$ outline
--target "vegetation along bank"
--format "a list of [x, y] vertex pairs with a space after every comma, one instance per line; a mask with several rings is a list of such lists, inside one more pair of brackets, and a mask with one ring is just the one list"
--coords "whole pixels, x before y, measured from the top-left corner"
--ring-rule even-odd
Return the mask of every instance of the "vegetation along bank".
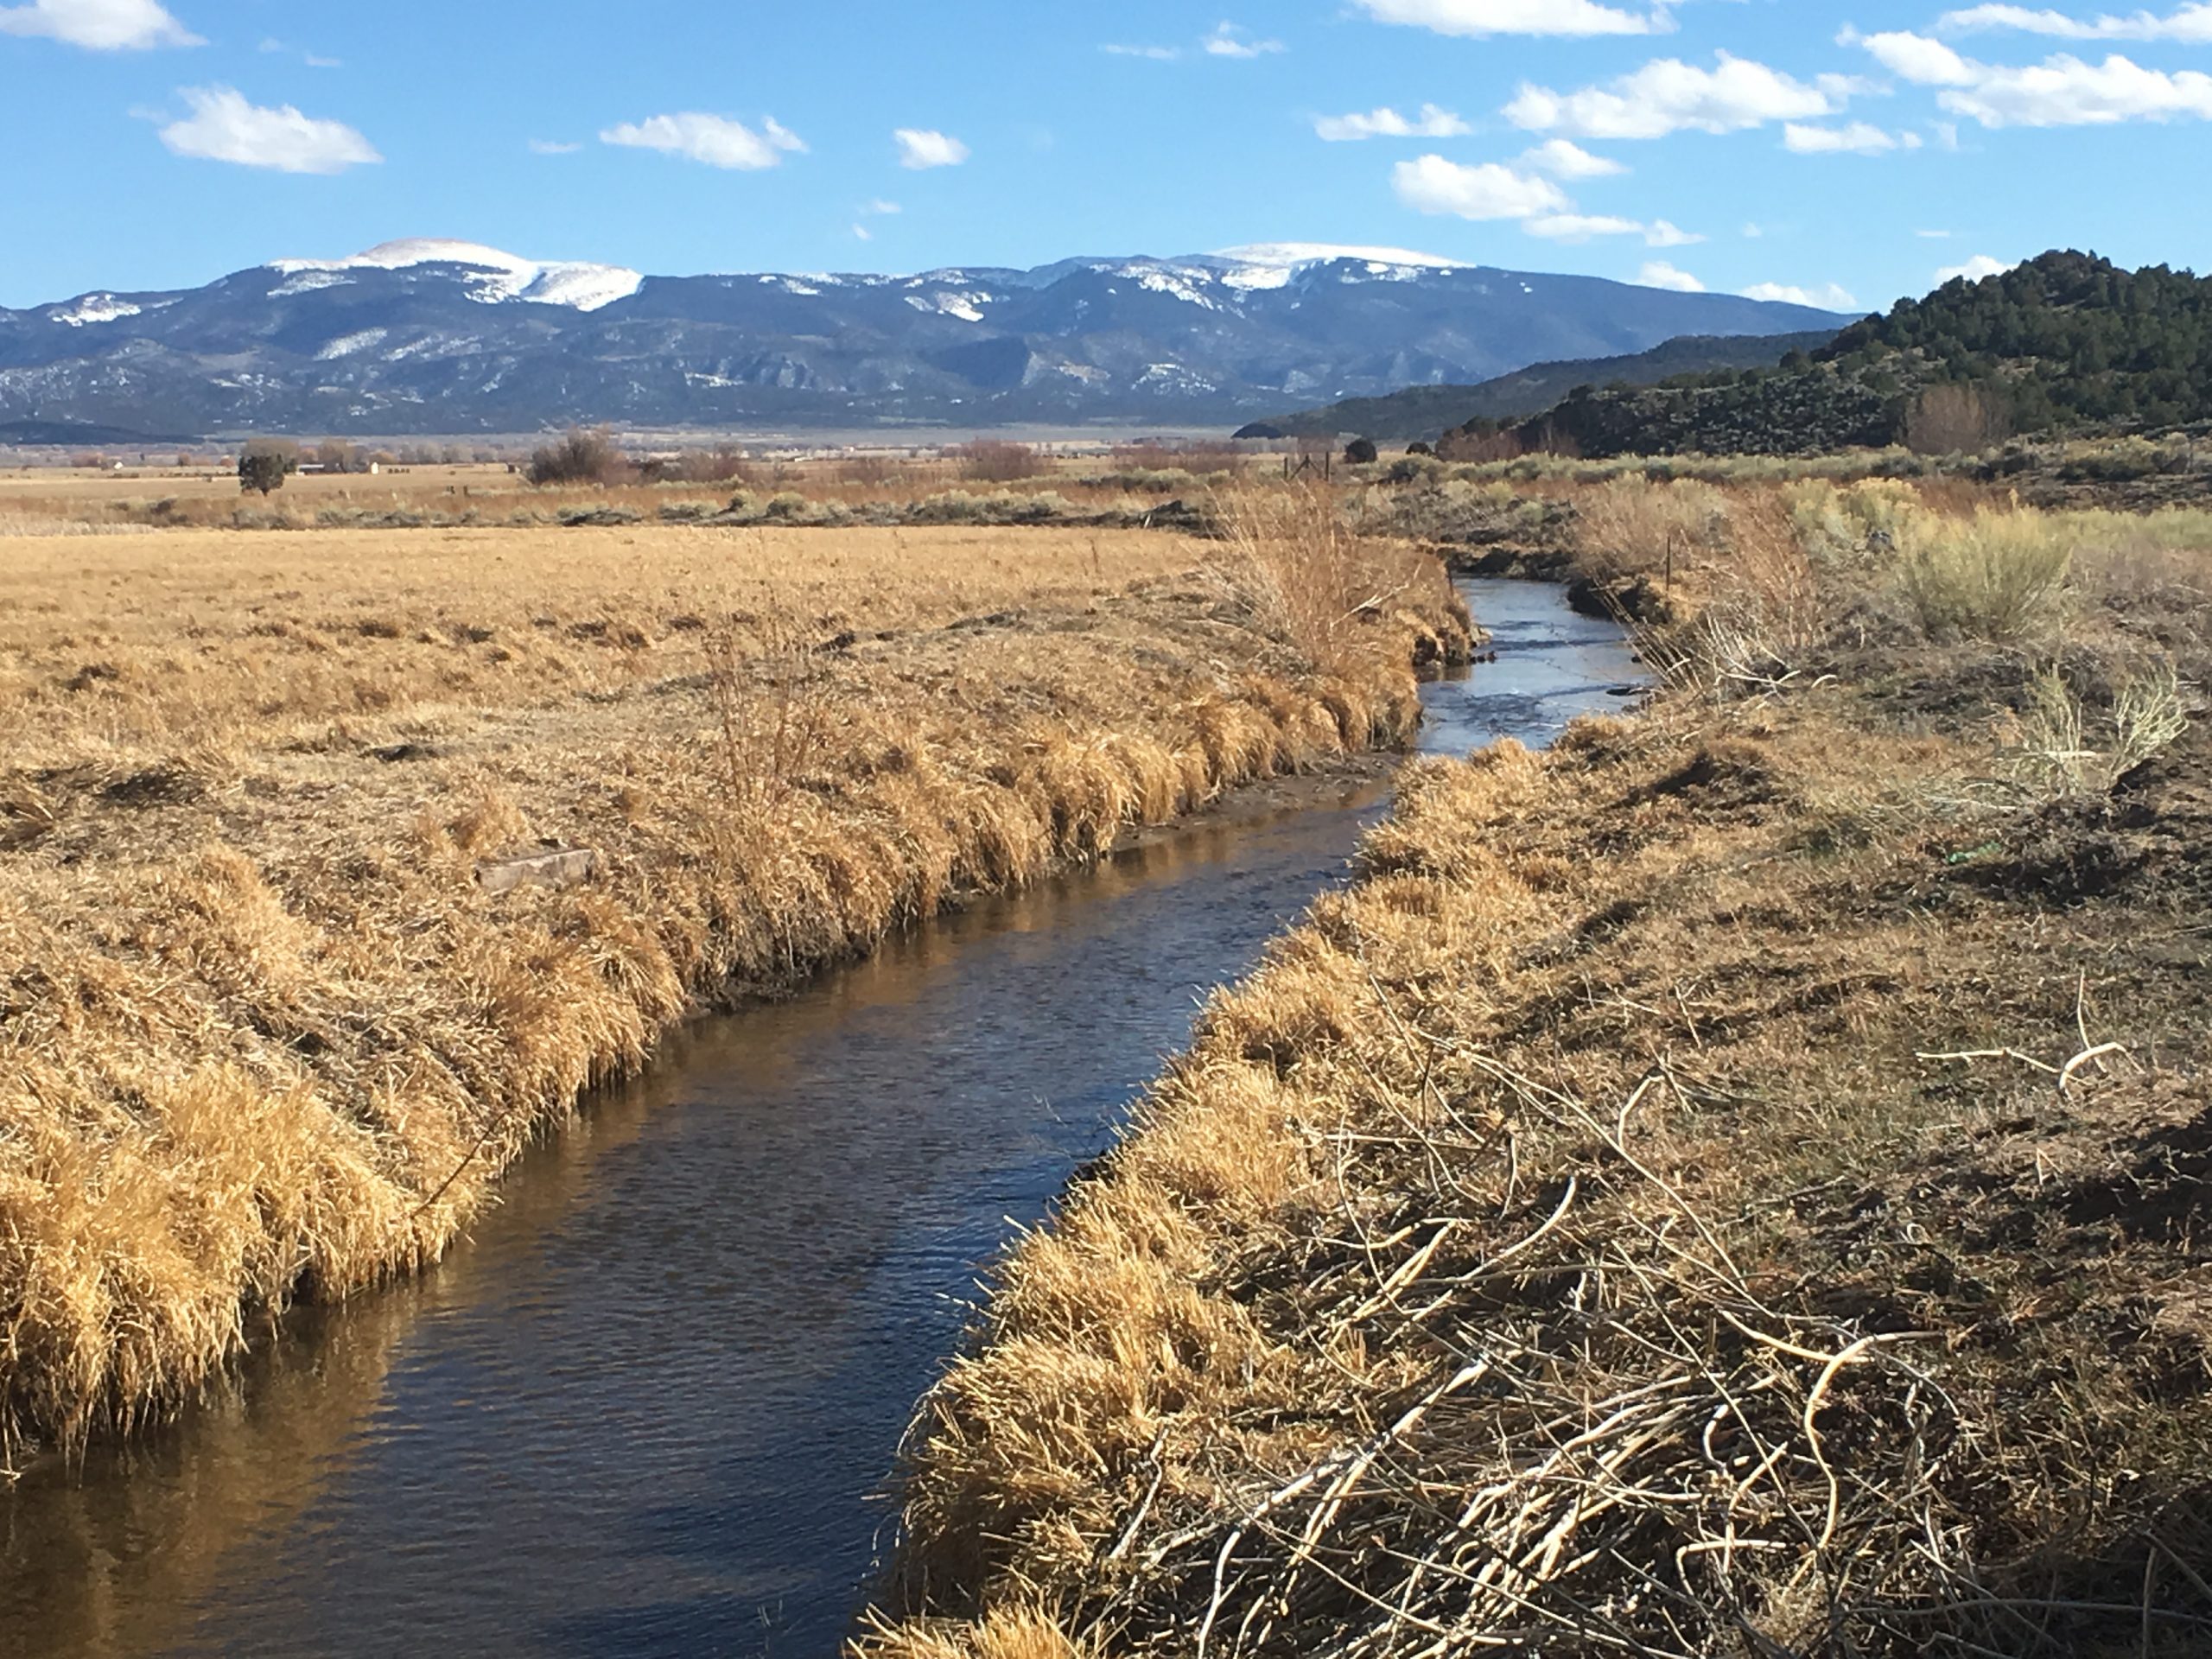
[[0, 1468], [181, 1403], [300, 1297], [333, 1298], [435, 1261], [481, 1207], [502, 1168], [596, 1084], [644, 1064], [669, 1026], [697, 1008], [774, 993], [969, 894], [1014, 887], [1205, 805], [1236, 785], [1401, 744], [1419, 718], [1414, 663], [1466, 652], [1465, 619], [1434, 560], [1344, 535], [1329, 504], [1285, 491], [1230, 509], [1226, 538], [935, 527], [810, 532], [680, 526], [302, 531], [279, 537], [188, 530], [0, 539], [0, 707], [12, 734], [0, 783]]
[[1552, 522], [1589, 591], [1631, 598], [1667, 690], [1643, 715], [1583, 721], [1544, 755], [1510, 745], [1412, 770], [1347, 891], [1324, 898], [1247, 982], [1217, 995], [1122, 1142], [1001, 1267], [966, 1352], [925, 1403], [911, 1436], [900, 1563], [863, 1650], [904, 1659], [1154, 1654], [1805, 1656], [2195, 1655], [2212, 1648], [2212, 1522], [2201, 1452], [2212, 1433], [2212, 1250], [2203, 1216], [2212, 1116], [2204, 1101], [2212, 748], [2200, 690], [2212, 665], [2212, 516], [2049, 514], [1897, 482], [1724, 487], [1629, 477], [1577, 493]]

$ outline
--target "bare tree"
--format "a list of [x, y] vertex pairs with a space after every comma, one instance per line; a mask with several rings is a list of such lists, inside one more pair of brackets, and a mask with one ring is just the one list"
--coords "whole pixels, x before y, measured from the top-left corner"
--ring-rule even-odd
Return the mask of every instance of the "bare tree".
[[2009, 416], [2000, 395], [1981, 384], [1954, 383], [1929, 386], [1913, 403], [1906, 418], [1905, 440], [1908, 447], [1917, 454], [1934, 455], [1980, 453], [2001, 442], [2010, 432]]

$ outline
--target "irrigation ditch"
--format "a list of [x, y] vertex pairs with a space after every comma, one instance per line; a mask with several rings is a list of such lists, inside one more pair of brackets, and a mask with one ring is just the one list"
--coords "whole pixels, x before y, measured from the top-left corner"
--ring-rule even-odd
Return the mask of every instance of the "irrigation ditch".
[[[468, 1243], [421, 1280], [294, 1317], [287, 1334], [182, 1420], [139, 1440], [36, 1467], [0, 1495], [0, 1651], [48, 1655], [378, 1655], [416, 1650], [427, 1634], [471, 1655], [830, 1653], [878, 1571], [892, 1508], [884, 1480], [912, 1407], [958, 1341], [978, 1274], [1013, 1234], [1042, 1217], [1072, 1170], [1103, 1150], [1163, 1056], [1182, 1046], [1204, 990], [1236, 976], [1344, 870], [1357, 839], [1388, 800], [1388, 777], [1374, 772], [1268, 794], [1074, 874], [934, 920], [791, 1000], [704, 1022], [670, 1043], [652, 1071], [517, 1166]], [[1640, 672], [1617, 626], [1573, 613], [1555, 586], [1480, 579], [1460, 588], [1496, 643], [1496, 660], [1427, 687], [1423, 753], [1459, 753], [1506, 734], [1541, 745], [1582, 711], [1613, 708]]]

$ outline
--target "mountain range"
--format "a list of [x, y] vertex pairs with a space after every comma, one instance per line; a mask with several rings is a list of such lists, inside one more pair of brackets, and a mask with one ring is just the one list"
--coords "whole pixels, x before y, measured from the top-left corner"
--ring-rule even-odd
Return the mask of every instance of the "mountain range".
[[602, 264], [538, 262], [467, 242], [415, 239], [336, 259], [283, 259], [181, 292], [99, 291], [23, 310], [0, 309], [0, 427], [93, 425], [163, 433], [409, 434], [524, 431], [577, 422], [671, 428], [986, 428], [1012, 423], [1232, 423], [1306, 403], [1494, 378], [1535, 362], [1633, 354], [1681, 335], [1764, 335], [1838, 327], [1847, 319], [1804, 307], [1471, 265], [1402, 250], [1276, 244], [1181, 257], [1076, 258], [1035, 269], [956, 268], [910, 276], [767, 273], [665, 277]]

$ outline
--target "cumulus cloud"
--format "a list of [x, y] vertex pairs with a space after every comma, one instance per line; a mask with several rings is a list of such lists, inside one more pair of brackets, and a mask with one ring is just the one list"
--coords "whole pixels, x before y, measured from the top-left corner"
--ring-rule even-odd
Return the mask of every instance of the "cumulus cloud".
[[124, 50], [203, 45], [206, 41], [188, 30], [156, 0], [33, 0], [33, 3], [0, 8], [0, 34], [48, 38], [92, 50]]
[[1694, 276], [1664, 261], [1649, 261], [1643, 266], [1636, 280], [1638, 285], [1687, 293], [1702, 293], [1707, 291], [1704, 283]]
[[1663, 4], [1655, 4], [1649, 11], [1632, 10], [1592, 0], [1356, 0], [1360, 8], [1381, 22], [1425, 28], [1444, 35], [1474, 37], [1503, 35], [1581, 36], [1648, 35], [1670, 31], [1674, 23]]
[[1814, 288], [1763, 282], [1740, 291], [1744, 297], [1759, 301], [1786, 303], [1836, 311], [1849, 311], [1857, 308], [1857, 302], [1848, 291], [1834, 283]]
[[382, 156], [359, 131], [339, 121], [309, 118], [290, 105], [272, 108], [254, 105], [233, 88], [219, 86], [182, 89], [181, 94], [191, 113], [161, 128], [158, 137], [174, 155], [297, 174], [334, 175], [354, 165], [381, 162]]
[[2162, 17], [2142, 10], [2124, 16], [2101, 15], [2091, 19], [2079, 19], [2056, 10], [2012, 4], [1981, 4], [1945, 14], [1936, 26], [1945, 32], [2011, 30], [2075, 40], [2126, 40], [2201, 44], [2212, 43], [2212, 0], [2198, 0]]
[[1777, 121], [1804, 121], [1838, 113], [1859, 86], [1847, 77], [1827, 75], [1808, 83], [1755, 61], [1721, 53], [1711, 69], [1674, 60], [1657, 60], [1606, 85], [1565, 93], [1525, 83], [1503, 113], [1524, 130], [1598, 139], [1656, 139], [1685, 130], [1719, 134], [1750, 130]]
[[1554, 181], [1497, 163], [1463, 164], [1431, 153], [1416, 160], [1399, 162], [1393, 171], [1393, 188], [1404, 204], [1423, 213], [1457, 216], [1473, 220], [1529, 219], [1572, 212], [1573, 204]]
[[2165, 72], [2145, 67], [2118, 54], [2094, 64], [2065, 54], [2031, 66], [1993, 66], [1967, 58], [1939, 41], [1905, 32], [1870, 35], [1859, 42], [1890, 72], [1913, 83], [1941, 88], [1937, 101], [1948, 112], [1976, 121], [1986, 128], [2088, 125], [2185, 118], [2212, 119], [2212, 76], [2196, 71]]
[[699, 111], [656, 115], [641, 122], [621, 124], [604, 130], [598, 135], [601, 143], [610, 146], [652, 149], [727, 170], [762, 170], [779, 166], [785, 153], [803, 153], [807, 147], [798, 137], [769, 118], [758, 132], [744, 123]]
[[1839, 38], [1840, 44], [1860, 44], [1890, 73], [1917, 85], [1961, 86], [1972, 84], [1982, 69], [1940, 41], [1907, 32], [1887, 32], [1861, 38], [1847, 29]]
[[1591, 153], [1567, 139], [1553, 139], [1524, 153], [1521, 158], [1522, 164], [1561, 180], [1578, 181], [1618, 175], [1629, 171], [1625, 166], [1618, 161]]
[[1916, 132], [1892, 133], [1866, 122], [1855, 122], [1833, 127], [1790, 123], [1784, 127], [1785, 148], [1797, 154], [1840, 154], [1875, 155], [1921, 149], [1924, 142]]
[[1423, 105], [1417, 116], [1410, 119], [1392, 108], [1383, 106], [1370, 113], [1316, 118], [1314, 124], [1317, 136], [1328, 142], [1353, 142], [1376, 137], [1408, 137], [1440, 138], [1465, 136], [1473, 130], [1461, 118], [1434, 105]]
[[1202, 43], [1203, 49], [1208, 55], [1238, 60], [1248, 60], [1286, 52], [1287, 46], [1279, 40], [1252, 38], [1248, 32], [1224, 20]]
[[971, 153], [966, 143], [935, 130], [899, 129], [893, 132], [901, 166], [912, 171], [961, 165], [969, 159]]
[[1935, 280], [1938, 287], [1960, 277], [1974, 283], [2002, 274], [2015, 268], [2018, 261], [2002, 261], [1986, 255], [1976, 255], [1958, 265], [1942, 268], [1935, 273]]

